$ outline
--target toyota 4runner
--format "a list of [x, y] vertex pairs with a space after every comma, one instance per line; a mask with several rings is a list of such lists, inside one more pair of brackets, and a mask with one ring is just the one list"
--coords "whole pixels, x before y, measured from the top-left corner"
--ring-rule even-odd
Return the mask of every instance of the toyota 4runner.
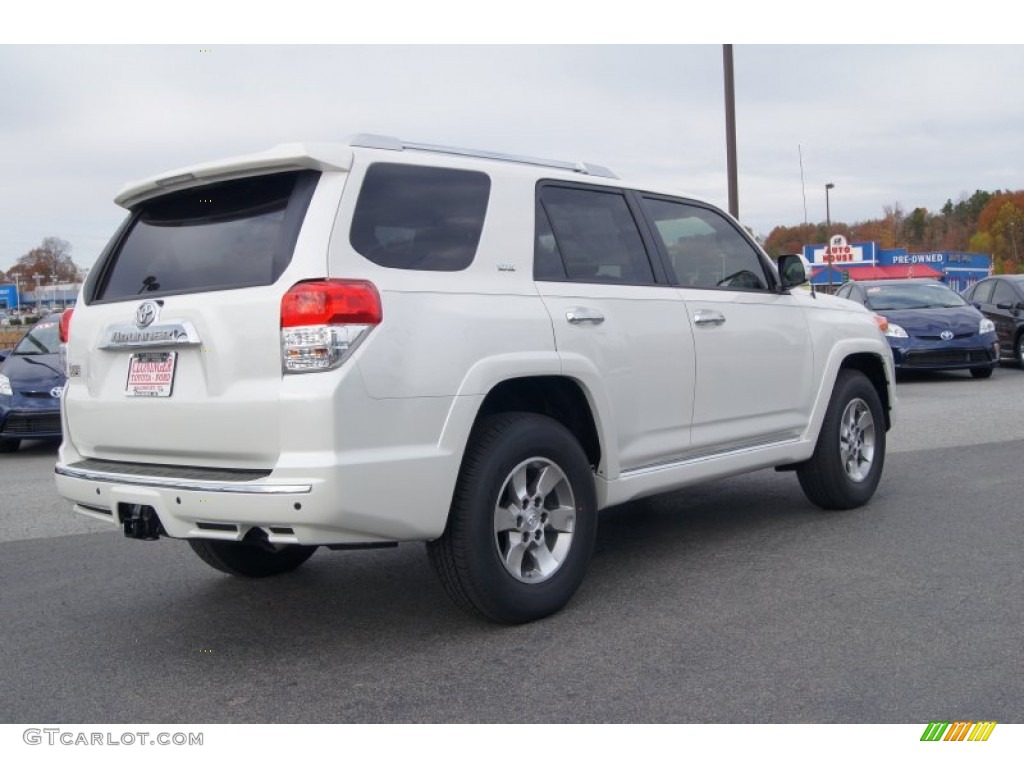
[[777, 268], [737, 222], [713, 206], [663, 189], [624, 183], [605, 168], [404, 142], [362, 134], [345, 144], [283, 145], [267, 152], [191, 167], [127, 186], [115, 200], [130, 212], [91, 271], [74, 313], [61, 317], [68, 381], [63, 397], [63, 440], [56, 469], [57, 487], [79, 513], [120, 526], [130, 539], [184, 538], [204, 562], [229, 574], [258, 577], [293, 571], [321, 547], [346, 550], [423, 540], [444, 588], [460, 607], [491, 620], [512, 624], [545, 616], [566, 605], [585, 576], [601, 508], [704, 481], [770, 467], [794, 470], [810, 502], [829, 510], [866, 504], [880, 480], [894, 399], [892, 353], [870, 312], [853, 303], [793, 288], [807, 281], [799, 256], [782, 256]]

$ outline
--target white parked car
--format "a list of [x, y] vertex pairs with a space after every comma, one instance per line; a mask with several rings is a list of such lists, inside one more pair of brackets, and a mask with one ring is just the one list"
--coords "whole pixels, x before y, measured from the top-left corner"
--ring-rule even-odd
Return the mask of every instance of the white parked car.
[[783, 257], [781, 273], [737, 223], [715, 207], [669, 190], [633, 185], [598, 167], [415, 144], [378, 136], [357, 136], [345, 145], [294, 145], [167, 173], [126, 187], [115, 200], [131, 212], [91, 272], [70, 321], [62, 444], [56, 471], [58, 489], [80, 513], [121, 526], [129, 538], [185, 538], [202, 559], [219, 570], [243, 576], [266, 576], [296, 569], [320, 546], [341, 550], [424, 540], [444, 587], [460, 607], [497, 622], [515, 623], [546, 616], [567, 604], [585, 575], [601, 507], [761, 468], [794, 469], [809, 500], [826, 509], [848, 509], [868, 502], [880, 480], [894, 399], [892, 354], [870, 312], [850, 302], [790, 289], [806, 281], [799, 256]]

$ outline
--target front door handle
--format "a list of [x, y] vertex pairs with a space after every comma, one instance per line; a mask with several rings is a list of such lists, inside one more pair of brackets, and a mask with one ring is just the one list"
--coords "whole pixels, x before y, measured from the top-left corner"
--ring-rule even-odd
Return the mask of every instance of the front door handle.
[[578, 307], [567, 310], [566, 314], [566, 318], [569, 323], [576, 325], [586, 323], [599, 324], [603, 322], [605, 318], [599, 311], [583, 307]]
[[724, 315], [717, 311], [704, 309], [698, 309], [694, 314], [694, 323], [700, 326], [705, 326], [709, 325], [714, 326], [725, 324], [725, 319]]

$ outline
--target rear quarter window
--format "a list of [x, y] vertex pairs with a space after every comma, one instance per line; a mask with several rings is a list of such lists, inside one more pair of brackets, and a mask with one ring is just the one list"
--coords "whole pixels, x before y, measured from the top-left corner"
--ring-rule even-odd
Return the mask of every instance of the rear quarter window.
[[144, 202], [134, 209], [126, 228], [102, 268], [94, 298], [103, 302], [172, 294], [198, 292], [273, 284], [290, 262], [299, 230], [320, 173], [312, 171], [299, 171], [251, 177], [192, 188]]
[[357, 200], [350, 232], [350, 243], [355, 250], [373, 263], [390, 268], [432, 271], [458, 271], [466, 268], [473, 262], [481, 234], [489, 198], [490, 178], [482, 172], [376, 162], [368, 168]]

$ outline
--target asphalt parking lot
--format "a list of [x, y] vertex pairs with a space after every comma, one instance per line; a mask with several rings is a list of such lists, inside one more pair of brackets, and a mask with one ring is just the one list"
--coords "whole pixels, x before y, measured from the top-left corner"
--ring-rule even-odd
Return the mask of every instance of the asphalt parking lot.
[[297, 573], [249, 583], [222, 575], [202, 564], [182, 542], [129, 542], [106, 525], [74, 516], [52, 488], [53, 445], [29, 442], [18, 454], [0, 457], [0, 573], [4, 622], [0, 628], [0, 722], [439, 722], [924, 723], [941, 718], [1024, 722], [1024, 648], [1020, 629], [1024, 606], [1020, 470], [1024, 441], [1024, 372], [1006, 365], [985, 382], [955, 373], [903, 378], [898, 385], [899, 406], [882, 483], [872, 504], [849, 513], [825, 513], [809, 506], [792, 475], [763, 471], [608, 510], [601, 517], [598, 550], [583, 588], [564, 612], [528, 626], [502, 628], [471, 620], [447, 602], [419, 544], [371, 552], [319, 553]]

